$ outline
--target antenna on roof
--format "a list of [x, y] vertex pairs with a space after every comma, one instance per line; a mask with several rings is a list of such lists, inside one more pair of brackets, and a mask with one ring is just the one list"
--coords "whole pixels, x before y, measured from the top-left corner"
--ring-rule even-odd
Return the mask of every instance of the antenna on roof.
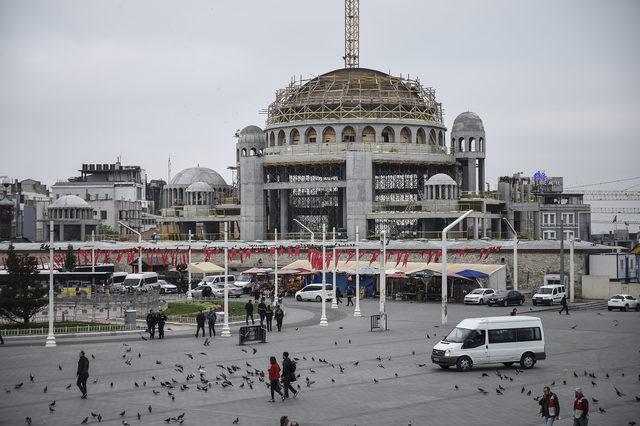
[[345, 53], [343, 58], [345, 62], [345, 68], [359, 68], [359, 0], [345, 0]]

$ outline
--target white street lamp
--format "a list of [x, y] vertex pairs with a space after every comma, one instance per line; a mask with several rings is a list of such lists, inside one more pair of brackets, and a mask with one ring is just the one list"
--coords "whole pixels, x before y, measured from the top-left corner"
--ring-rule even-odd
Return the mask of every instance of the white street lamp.
[[191, 230], [189, 230], [188, 233], [188, 243], [189, 241], [188, 250], [188, 286], [187, 299], [191, 301], [193, 297], [191, 291], [192, 290], [191, 283], [192, 278], [191, 263], [191, 243], [192, 237]]
[[311, 235], [311, 242], [313, 245], [314, 241], [314, 232], [297, 219], [294, 218], [293, 221], [295, 222], [310, 233]]
[[518, 262], [517, 258], [518, 252], [517, 253], [518, 238], [517, 233], [511, 223], [505, 218], [503, 219], [513, 233], [513, 289], [517, 291], [518, 289]]
[[92, 240], [91, 253], [92, 265], [91, 269], [92, 273], [95, 272], [95, 230], [96, 229], [92, 230]]
[[473, 210], [469, 210], [442, 230], [442, 261], [441, 294], [442, 304], [441, 321], [442, 325], [447, 325], [447, 301], [448, 297], [447, 276], [447, 245], [446, 235], [448, 231], [473, 212]]
[[138, 261], [138, 273], [142, 273], [142, 254], [141, 237], [141, 233], [131, 228], [121, 221], [118, 221], [118, 224], [132, 232], [138, 235], [139, 252]]
[[328, 326], [326, 314], [326, 263], [325, 259], [326, 255], [326, 226], [327, 225], [323, 224], [322, 236], [322, 300], [321, 302], [322, 306], [322, 310], [320, 322], [320, 326], [324, 327]]
[[570, 289], [570, 302], [572, 303], [574, 302], [575, 278], [575, 270], [574, 253], [575, 239], [572, 237], [570, 240], [570, 269], [569, 273], [570, 275], [569, 279]]
[[359, 295], [360, 291], [359, 278], [359, 230], [357, 225], [356, 227], [355, 253], [356, 259], [356, 303], [354, 311], [354, 317], [361, 317], [360, 304], [360, 299]]
[[333, 265], [332, 272], [332, 277], [333, 287], [332, 296], [333, 294], [331, 308], [336, 309], [338, 308], [336, 295], [337, 293], [336, 272], [337, 268], [336, 249], [336, 231], [334, 226], [333, 229], [333, 238], [332, 261]]
[[55, 347], [56, 343], [54, 333], [54, 283], [53, 274], [54, 252], [53, 243], [54, 245], [54, 223], [51, 219], [50, 224], [50, 249], [49, 253], [50, 257], [49, 262], [49, 298], [48, 317], [49, 327], [48, 334], [46, 341], [45, 347]]
[[275, 305], [277, 300], [278, 300], [278, 231], [276, 227], [275, 229], [274, 240], [275, 244], [274, 263], [274, 278], [275, 282], [274, 289], [274, 296], [272, 304]]
[[221, 335], [223, 337], [229, 337], [231, 336], [229, 324], [228, 294], [228, 222], [224, 222], [224, 262], [225, 276], [224, 299], [224, 321], [222, 330]]
[[381, 237], [381, 248], [382, 260], [379, 262], [381, 266], [380, 270], [380, 274], [379, 285], [380, 287], [379, 292], [380, 312], [381, 316], [385, 314], [386, 290], [386, 231], [383, 229]]

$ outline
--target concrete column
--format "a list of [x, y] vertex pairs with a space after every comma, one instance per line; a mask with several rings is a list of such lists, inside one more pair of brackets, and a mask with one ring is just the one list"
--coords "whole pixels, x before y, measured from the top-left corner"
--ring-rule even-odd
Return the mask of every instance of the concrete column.
[[64, 224], [62, 223], [60, 223], [58, 227], [59, 229], [59, 241], [65, 241], [64, 232]]
[[355, 240], [355, 231], [357, 225], [362, 236], [367, 234], [367, 219], [366, 215], [371, 212], [373, 199], [373, 178], [372, 155], [370, 152], [356, 152], [348, 151], [346, 154], [346, 178], [347, 182], [346, 195], [347, 202], [346, 207], [349, 213], [347, 216], [347, 231], [349, 240]]
[[498, 234], [500, 239], [501, 237], [502, 239], [502, 219], [498, 219], [497, 222], [497, 227], [496, 231]]
[[280, 236], [283, 240], [287, 238], [288, 230], [288, 222], [289, 224], [288, 215], [288, 190], [284, 189], [279, 191], [280, 197], [280, 226], [278, 227]]
[[476, 216], [474, 219], [473, 217], [474, 231], [474, 239], [476, 239], [476, 241], [479, 237], [479, 220]]
[[485, 160], [483, 159], [478, 159], [478, 190], [480, 193], [484, 193], [486, 184], [485, 183]]
[[488, 236], [487, 235], [486, 217], [484, 217], [480, 220], [482, 220], [482, 234], [483, 238]]
[[86, 239], [86, 230], [84, 222], [83, 224], [82, 222], [80, 226], [81, 234], [81, 241], [85, 241]]
[[467, 168], [468, 176], [468, 182], [469, 188], [468, 190], [473, 192], [477, 190], [476, 181], [476, 164], [475, 159], [469, 159], [468, 162], [468, 170]]
[[535, 211], [533, 212], [534, 220], [534, 227], [533, 231], [534, 239], [537, 240], [541, 238], [540, 218], [541, 214], [540, 211]]

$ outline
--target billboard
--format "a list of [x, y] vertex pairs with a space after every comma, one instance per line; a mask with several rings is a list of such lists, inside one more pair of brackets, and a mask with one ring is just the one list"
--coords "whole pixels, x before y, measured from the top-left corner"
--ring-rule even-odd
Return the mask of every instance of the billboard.
[[533, 193], [563, 193], [563, 177], [553, 177], [547, 176], [544, 171], [537, 171], [533, 176]]

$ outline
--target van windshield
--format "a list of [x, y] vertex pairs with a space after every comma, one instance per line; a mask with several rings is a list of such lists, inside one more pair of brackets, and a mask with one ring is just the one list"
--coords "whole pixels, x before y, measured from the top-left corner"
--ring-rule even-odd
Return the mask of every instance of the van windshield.
[[473, 330], [455, 327], [443, 341], [454, 343], [463, 343], [469, 336], [473, 331]]
[[126, 287], [134, 286], [138, 286], [140, 282], [140, 279], [138, 278], [129, 278], [124, 280], [123, 285]]
[[539, 294], [551, 294], [553, 289], [551, 288], [547, 288], [541, 287], [539, 290]]

